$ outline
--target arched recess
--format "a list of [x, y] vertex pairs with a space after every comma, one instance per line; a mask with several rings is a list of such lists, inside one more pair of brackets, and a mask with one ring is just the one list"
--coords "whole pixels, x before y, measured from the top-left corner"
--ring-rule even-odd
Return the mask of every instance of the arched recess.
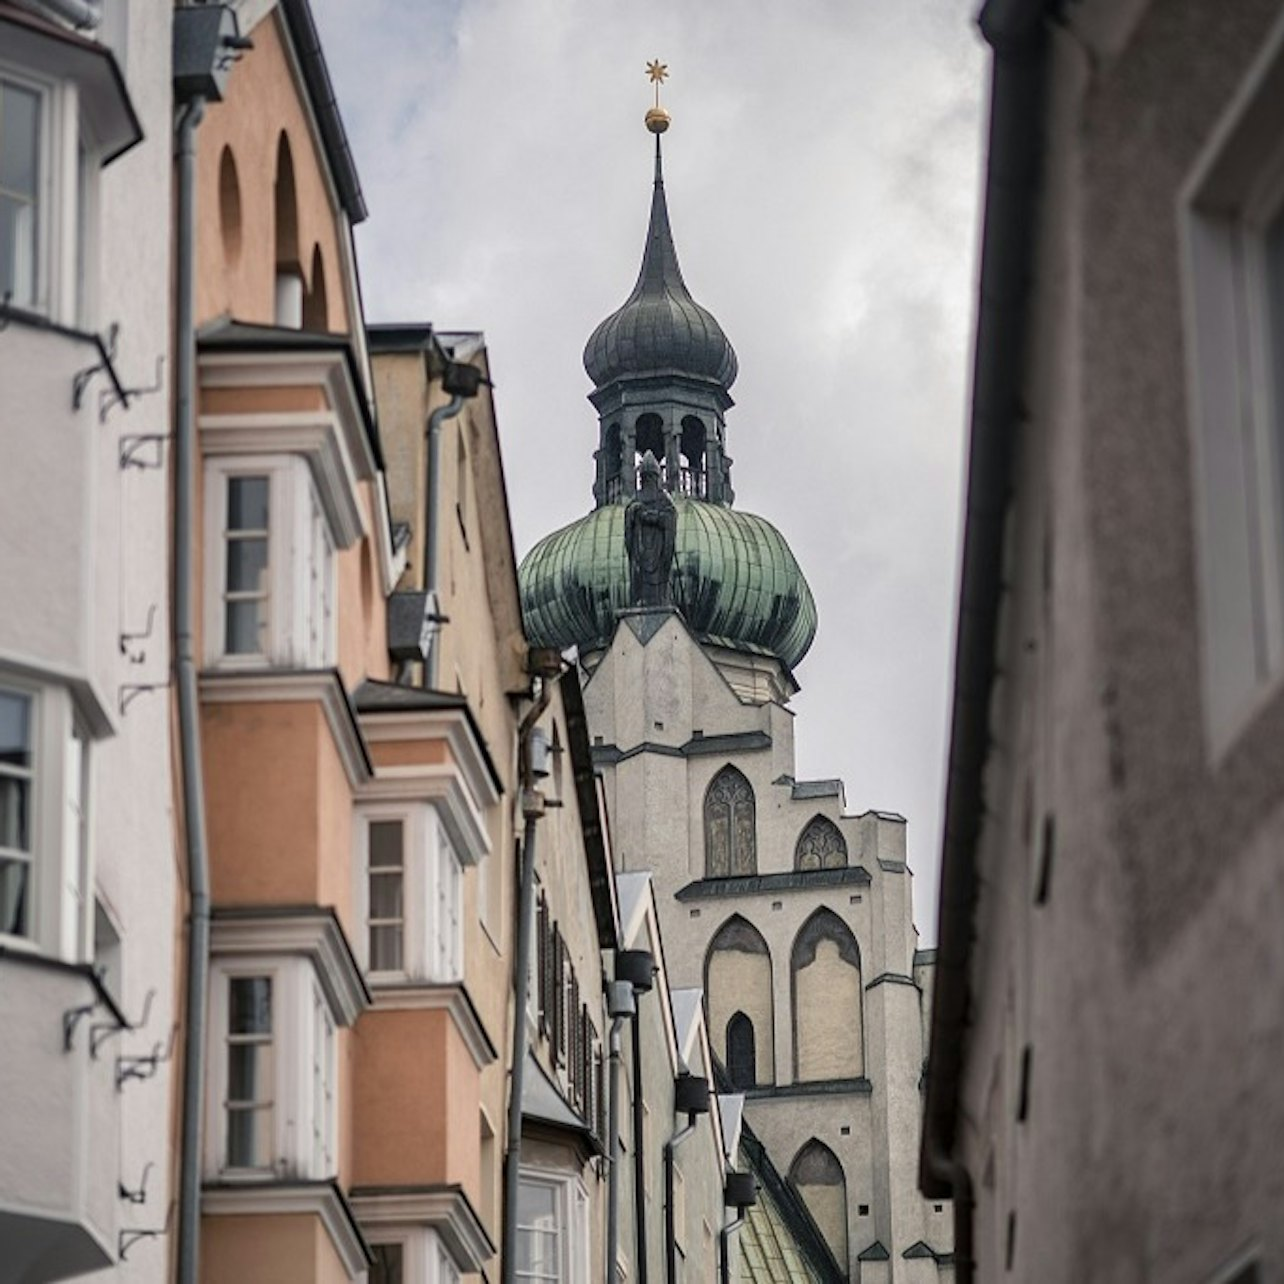
[[772, 964], [768, 945], [762, 935], [742, 916], [734, 915], [721, 926], [710, 942], [705, 958], [704, 986], [708, 1028], [715, 1040], [721, 1035], [721, 1045], [714, 1050], [726, 1066], [730, 1067], [732, 1027], [736, 1021], [736, 1037], [745, 1040], [744, 1022], [748, 1024], [754, 1055], [754, 1077], [757, 1084], [769, 1084], [775, 1082]]
[[274, 240], [275, 286], [274, 318], [278, 325], [299, 328], [303, 321], [304, 288], [302, 266], [299, 244], [298, 209], [294, 166], [291, 147], [287, 133], [283, 129], [278, 137], [274, 189]]
[[804, 923], [795, 940], [791, 955], [791, 986], [794, 1076], [796, 1082], [857, 1078], [863, 1075], [863, 987], [859, 947], [850, 929], [832, 910], [820, 908]]
[[682, 474], [680, 492], [700, 499], [707, 498], [705, 461], [707, 436], [704, 423], [697, 416], [685, 416], [681, 421], [680, 450]]
[[727, 764], [712, 780], [706, 792], [704, 804], [705, 874], [709, 878], [756, 874], [756, 813], [753, 789], [745, 776], [733, 766]]
[[842, 868], [848, 864], [848, 851], [845, 839], [835, 823], [822, 815], [816, 815], [807, 824], [800, 835], [795, 849], [795, 866], [799, 871], [827, 868]]
[[242, 200], [237, 167], [234, 154], [229, 145], [224, 145], [220, 155], [219, 170], [219, 203], [220, 225], [224, 256], [227, 266], [234, 267], [239, 263], [242, 249]]
[[324, 259], [319, 245], [314, 245], [311, 258], [310, 287], [306, 292], [303, 311], [303, 329], [316, 332], [325, 332], [329, 331], [328, 314], [328, 298]]
[[813, 1137], [799, 1151], [790, 1167], [789, 1177], [824, 1236], [838, 1262], [845, 1267], [848, 1260], [847, 1196], [845, 1177], [841, 1163], [830, 1148]]
[[609, 497], [614, 498], [619, 491], [621, 473], [623, 465], [620, 427], [618, 423], [612, 423], [606, 430], [604, 442], [605, 453], [604, 476], [609, 490], [614, 492]]
[[726, 1036], [726, 1066], [732, 1089], [738, 1091], [753, 1088], [757, 1084], [756, 1035], [752, 1020], [742, 1011], [738, 1010], [727, 1023]]
[[646, 452], [650, 451], [663, 467], [665, 460], [665, 448], [663, 428], [663, 422], [660, 416], [654, 413], [644, 413], [636, 420], [634, 438], [636, 459], [634, 464], [639, 464]]

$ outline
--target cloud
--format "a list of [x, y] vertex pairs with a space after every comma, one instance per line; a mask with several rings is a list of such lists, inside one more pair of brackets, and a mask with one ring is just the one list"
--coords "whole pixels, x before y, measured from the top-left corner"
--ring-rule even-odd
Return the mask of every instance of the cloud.
[[672, 69], [664, 97], [675, 121], [664, 141], [666, 182], [679, 256], [691, 290], [721, 321], [742, 360], [728, 430], [738, 505], [766, 516], [788, 537], [818, 597], [821, 633], [798, 675], [799, 775], [845, 777], [850, 806], [898, 809], [908, 816], [919, 928], [933, 936], [975, 253], [982, 51], [964, 12], [953, 0], [799, 0], [788, 6], [757, 1], [468, 0], [420, 5], [400, 0], [313, 0], [372, 217], [357, 233], [363, 286], [371, 319], [416, 319], [488, 334], [518, 549], [588, 510], [596, 425], [580, 360], [587, 335], [630, 292], [640, 259], [651, 185], [651, 140], [641, 127], [649, 93], [644, 63], [658, 56]]

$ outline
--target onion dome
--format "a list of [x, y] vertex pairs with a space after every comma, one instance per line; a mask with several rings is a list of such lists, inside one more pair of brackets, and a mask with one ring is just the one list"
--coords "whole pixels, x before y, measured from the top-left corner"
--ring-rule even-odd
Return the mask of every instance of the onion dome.
[[657, 132], [655, 172], [649, 227], [638, 283], [623, 305], [599, 324], [588, 341], [584, 354], [584, 367], [598, 390], [620, 379], [676, 375], [716, 384], [725, 392], [735, 380], [738, 366], [734, 349], [714, 316], [694, 300], [682, 278], [670, 227], [661, 166], [660, 141]]
[[[725, 506], [674, 495], [677, 518], [674, 562], [670, 577], [671, 600], [699, 641], [775, 657], [788, 668], [794, 668], [812, 645], [817, 621], [814, 599], [795, 558], [781, 534], [766, 519]], [[583, 653], [606, 648], [613, 638], [618, 612], [629, 607], [629, 568], [624, 535], [626, 505], [608, 504], [540, 541], [525, 559], [519, 572], [522, 608], [528, 640], [532, 645], [563, 650], [575, 644]]]

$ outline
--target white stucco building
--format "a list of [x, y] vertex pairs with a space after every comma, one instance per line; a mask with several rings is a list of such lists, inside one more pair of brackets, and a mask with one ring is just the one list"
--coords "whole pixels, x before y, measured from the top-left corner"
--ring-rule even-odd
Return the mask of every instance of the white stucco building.
[[112, 1278], [162, 1280], [171, 1268], [164, 1231], [171, 1202], [172, 1038], [176, 1020], [178, 911], [170, 743], [168, 582], [171, 120], [169, 0], [0, 4], [0, 582], [7, 606], [0, 614], [0, 1024], [7, 1033], [0, 1043], [0, 1279], [38, 1281], [79, 1274], [120, 1261]]

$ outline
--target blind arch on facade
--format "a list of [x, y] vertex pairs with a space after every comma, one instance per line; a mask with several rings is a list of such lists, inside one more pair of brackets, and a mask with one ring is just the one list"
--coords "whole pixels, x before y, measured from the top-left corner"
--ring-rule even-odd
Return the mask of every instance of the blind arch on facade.
[[727, 764], [712, 780], [705, 794], [704, 808], [705, 876], [711, 878], [750, 875], [757, 874], [756, 843], [756, 804], [753, 790], [747, 778], [735, 767]]
[[745, 1027], [737, 1019], [748, 1025], [752, 1051], [752, 1072], [755, 1083], [765, 1085], [775, 1082], [774, 1041], [773, 968], [769, 948], [761, 933], [743, 916], [736, 914], [723, 923], [710, 942], [704, 962], [704, 986], [708, 1031], [717, 1044], [714, 1051], [731, 1073], [733, 1059], [744, 1056]]
[[808, 1208], [840, 1265], [845, 1268], [848, 1262], [847, 1194], [845, 1176], [841, 1162], [830, 1148], [816, 1138], [812, 1138], [799, 1150], [790, 1167], [789, 1178]]
[[794, 1068], [794, 1079], [800, 1083], [863, 1077], [863, 987], [860, 950], [853, 932], [834, 911], [822, 907], [812, 914], [797, 933], [791, 953], [790, 966]]

